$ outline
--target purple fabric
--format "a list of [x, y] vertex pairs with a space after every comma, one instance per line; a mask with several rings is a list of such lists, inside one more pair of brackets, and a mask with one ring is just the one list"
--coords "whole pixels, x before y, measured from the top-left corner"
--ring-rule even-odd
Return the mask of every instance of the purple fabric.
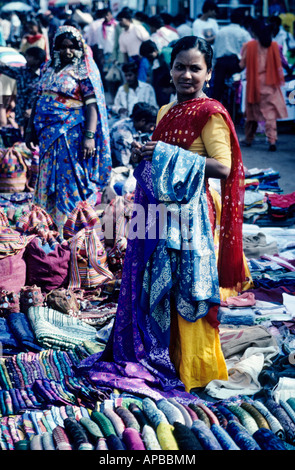
[[[175, 368], [170, 359], [169, 348], [162, 345], [151, 329], [149, 316], [140, 310], [139, 303], [141, 292], [142, 278], [146, 262], [156, 245], [156, 240], [148, 241], [135, 237], [128, 240], [117, 312], [113, 329], [109, 340], [103, 353], [94, 354], [83, 360], [77, 368], [77, 373], [84, 374], [97, 386], [107, 385], [122, 390], [137, 393], [157, 399], [176, 396], [189, 402], [199, 400], [194, 396], [185, 392], [183, 384], [178, 377]], [[143, 206], [147, 217], [148, 203], [155, 201], [149, 191], [149, 180], [150, 176], [146, 168], [138, 166], [135, 173], [138, 181], [137, 187], [135, 192], [134, 205], [138, 204]], [[146, 174], [146, 181], [142, 178]]]
[[252, 292], [254, 295], [256, 300], [266, 301], [270, 302], [279, 303], [283, 303], [283, 293], [287, 293], [291, 295], [295, 295], [295, 285], [291, 288], [287, 286], [285, 288], [282, 284], [282, 286], [269, 288], [261, 287], [255, 289], [251, 289], [246, 292]]
[[[108, 380], [110, 380], [118, 386], [118, 376], [126, 377], [127, 384], [134, 385], [135, 380], [141, 390], [143, 383], [152, 383], [154, 387], [166, 390], [177, 388], [184, 389], [184, 385], [178, 378], [174, 367], [170, 360], [168, 348], [163, 348], [151, 330], [149, 317], [139, 310], [140, 291], [142, 284], [142, 278], [145, 265], [156, 244], [155, 240], [147, 242], [143, 238], [133, 237], [129, 238], [126, 253], [118, 306], [114, 327], [106, 348], [100, 358], [100, 354], [88, 357], [81, 363], [80, 370], [88, 370], [89, 378], [96, 383], [101, 381], [103, 372], [107, 373]], [[148, 203], [155, 201], [148, 190], [149, 185], [141, 177], [144, 173], [142, 166], [137, 168], [137, 177], [140, 181], [135, 192], [134, 204], [142, 205], [147, 216]], [[120, 388], [122, 388], [122, 379], [120, 378]]]
[[68, 283], [69, 270], [70, 264], [70, 249], [68, 244], [63, 244], [57, 243], [53, 246], [51, 246], [47, 243], [43, 244], [41, 238], [37, 237], [27, 245], [25, 255], [27, 270], [26, 285], [37, 285], [44, 293], [60, 287], [66, 287]]

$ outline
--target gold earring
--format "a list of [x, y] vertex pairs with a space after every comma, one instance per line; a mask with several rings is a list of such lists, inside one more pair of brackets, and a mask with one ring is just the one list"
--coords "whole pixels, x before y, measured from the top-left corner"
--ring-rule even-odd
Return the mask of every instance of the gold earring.
[[209, 81], [206, 81], [206, 88], [210, 88], [210, 86]]

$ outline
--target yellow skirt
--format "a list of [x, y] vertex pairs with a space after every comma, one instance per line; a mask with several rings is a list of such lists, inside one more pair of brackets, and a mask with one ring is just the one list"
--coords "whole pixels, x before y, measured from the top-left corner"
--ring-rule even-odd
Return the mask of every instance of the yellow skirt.
[[[184, 383], [187, 393], [193, 388], [204, 387], [212, 380], [228, 380], [228, 374], [226, 365], [221, 346], [218, 328], [213, 328], [208, 322], [205, 317], [200, 319], [193, 323], [184, 320], [176, 311], [172, 306], [171, 316], [172, 316], [171, 330], [170, 351], [171, 360], [175, 366], [181, 380]], [[237, 286], [237, 289], [230, 289], [220, 288], [220, 295], [222, 301], [231, 296], [237, 296], [239, 291], [243, 291], [253, 287], [253, 283], [248, 265], [245, 257], [243, 254], [244, 265], [247, 281], [241, 286]], [[218, 256], [219, 240], [219, 234], [221, 210], [220, 198], [217, 192], [211, 189], [216, 211], [216, 228], [214, 237], [216, 257]]]
[[173, 317], [170, 347], [170, 353], [171, 359], [177, 370], [181, 381], [185, 384], [185, 391], [189, 392], [192, 388], [205, 387], [213, 379], [228, 380], [227, 368], [221, 347], [218, 329], [211, 326], [205, 318], [202, 318], [193, 323], [185, 320], [178, 313]]

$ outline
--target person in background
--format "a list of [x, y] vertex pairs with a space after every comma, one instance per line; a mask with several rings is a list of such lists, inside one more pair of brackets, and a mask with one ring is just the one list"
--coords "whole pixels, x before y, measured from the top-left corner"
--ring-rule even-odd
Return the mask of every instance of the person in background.
[[6, 45], [8, 41], [10, 33], [11, 26], [11, 22], [8, 19], [6, 14], [2, 12], [0, 15], [0, 22], [3, 39], [3, 41], [6, 43], [3, 45]]
[[97, 200], [98, 192], [102, 191], [109, 181], [111, 169], [111, 159], [108, 124], [104, 92], [98, 69], [88, 51], [80, 31], [71, 26], [61, 26], [57, 31], [54, 41], [52, 59], [43, 67], [38, 89], [38, 95], [34, 105], [26, 132], [26, 144], [30, 150], [38, 144], [40, 157], [39, 172], [34, 197], [34, 202], [45, 209], [48, 214], [52, 217], [61, 235], [63, 235], [63, 226], [69, 215], [80, 201], [85, 201], [94, 206]]
[[151, 37], [145, 27], [138, 23], [137, 24], [133, 22], [133, 18], [132, 11], [128, 8], [123, 8], [119, 13], [116, 18], [119, 22], [122, 29], [119, 38], [119, 46], [120, 50], [124, 55], [124, 63], [128, 62], [128, 60], [132, 58], [135, 60], [139, 60], [139, 51], [141, 43]]
[[156, 44], [159, 51], [161, 53], [163, 48], [168, 45], [173, 41], [179, 40], [179, 36], [175, 29], [171, 29], [171, 28], [166, 26], [163, 19], [160, 15], [154, 15], [149, 19], [150, 33], [151, 31], [150, 39]]
[[139, 11], [136, 11], [133, 16], [133, 20], [135, 24], [140, 24], [145, 27], [148, 32], [149, 33], [150, 33], [150, 29], [148, 23], [149, 16], [143, 12]]
[[8, 76], [16, 81], [16, 90], [15, 119], [23, 135], [28, 122], [32, 108], [32, 104], [36, 98], [37, 94], [37, 87], [40, 77], [40, 69], [46, 58], [45, 50], [35, 46], [32, 46], [26, 50], [25, 57], [27, 62], [25, 66], [19, 67], [10, 66], [0, 62], [0, 73]]
[[212, 97], [219, 101], [223, 102], [223, 94], [225, 86], [225, 81], [233, 75], [241, 71], [239, 63], [241, 58], [241, 51], [243, 44], [251, 40], [251, 34], [243, 27], [244, 15], [244, 11], [238, 7], [231, 12], [230, 20], [230, 24], [223, 27], [217, 32], [214, 44], [214, 58], [215, 62], [214, 69], [214, 75]]
[[180, 38], [186, 36], [191, 36], [193, 33], [192, 29], [192, 25], [188, 22], [185, 14], [179, 13], [174, 18], [174, 22], [177, 32], [178, 33]]
[[147, 78], [143, 81], [148, 81], [153, 86], [156, 96], [158, 106], [160, 107], [169, 102], [171, 94], [175, 92], [174, 86], [170, 82], [171, 80], [169, 67], [163, 56], [159, 51], [155, 43], [152, 40], [148, 40], [143, 42], [140, 48], [140, 54], [142, 58], [139, 68], [139, 80], [142, 75]]
[[287, 110], [281, 87], [284, 83], [284, 79], [282, 63], [280, 51], [278, 44], [272, 40], [272, 26], [264, 24], [264, 21], [256, 20], [252, 25], [253, 39], [242, 46], [240, 67], [246, 70], [246, 106], [245, 139], [242, 145], [251, 146], [255, 136], [259, 121], [265, 121], [265, 131], [270, 151], [276, 151], [277, 133], [277, 119], [285, 119], [288, 115]]
[[199, 37], [206, 39], [209, 44], [214, 45], [215, 37], [219, 29], [219, 26], [216, 20], [218, 13], [218, 7], [213, 0], [206, 0], [205, 1], [202, 7], [202, 12], [201, 16], [196, 19], [193, 23], [192, 27], [193, 31], [193, 35]]
[[134, 105], [131, 116], [115, 122], [110, 131], [110, 141], [112, 156], [112, 168], [120, 166], [134, 166], [134, 162], [131, 161], [132, 143], [135, 140], [141, 139], [141, 135], [147, 137], [151, 135], [155, 128], [157, 113], [157, 109], [147, 103], [139, 102]]
[[277, 133], [277, 119], [285, 119], [288, 115], [286, 105], [281, 88], [284, 83], [284, 77], [281, 56], [279, 46], [276, 42], [272, 40], [272, 27], [257, 19], [252, 25], [253, 39], [245, 44], [242, 49], [240, 65], [242, 69], [246, 68], [246, 106], [245, 139], [242, 145], [251, 146], [254, 139], [259, 121], [265, 121], [265, 132], [270, 151], [276, 151]]
[[[288, 33], [282, 25], [282, 19], [278, 16], [270, 16], [267, 21], [272, 27], [273, 35], [273, 40], [276, 41], [281, 48], [283, 56], [288, 64], [290, 59], [291, 51], [295, 49], [295, 39], [289, 31]], [[285, 67], [290, 74], [291, 70], [289, 72], [285, 63]]]
[[112, 56], [115, 45], [115, 39], [117, 22], [113, 16], [111, 9], [105, 8], [103, 15], [103, 21], [98, 25], [96, 37], [97, 37], [97, 43], [99, 47], [103, 53], [103, 71], [105, 75], [110, 67], [112, 60]]
[[32, 19], [27, 22], [25, 26], [26, 32], [22, 38], [20, 46], [20, 52], [25, 53], [28, 49], [33, 46], [38, 47], [42, 49], [46, 52], [46, 59], [50, 58], [49, 57], [48, 45], [45, 37], [42, 33], [40, 23], [36, 19]]
[[135, 103], [140, 102], [144, 102], [150, 104], [158, 109], [155, 92], [151, 84], [138, 80], [138, 71], [139, 67], [137, 61], [131, 61], [123, 64], [122, 69], [125, 79], [125, 83], [119, 87], [114, 99], [114, 103], [112, 109], [114, 112], [126, 117], [131, 115]]

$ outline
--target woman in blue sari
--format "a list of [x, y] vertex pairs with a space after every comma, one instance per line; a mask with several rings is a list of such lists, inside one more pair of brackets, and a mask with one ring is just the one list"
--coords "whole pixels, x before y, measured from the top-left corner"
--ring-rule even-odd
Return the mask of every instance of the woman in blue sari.
[[98, 194], [106, 185], [109, 179], [111, 168], [111, 158], [106, 107], [103, 88], [99, 72], [93, 60], [89, 55], [81, 34], [77, 29], [71, 26], [61, 26], [57, 31], [54, 42], [53, 57], [43, 68], [39, 86], [39, 93], [37, 97], [26, 133], [26, 143], [31, 150], [34, 145], [39, 145], [40, 161], [39, 174], [35, 193], [34, 202], [44, 208], [51, 216], [62, 235], [63, 225], [79, 201], [86, 201], [95, 206]]

